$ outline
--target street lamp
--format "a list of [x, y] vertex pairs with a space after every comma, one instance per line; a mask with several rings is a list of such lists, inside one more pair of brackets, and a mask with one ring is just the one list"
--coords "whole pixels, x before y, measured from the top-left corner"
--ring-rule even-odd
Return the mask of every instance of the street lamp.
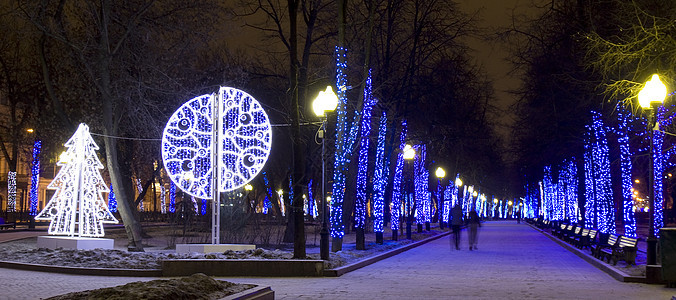
[[654, 194], [654, 185], [653, 152], [653, 131], [659, 128], [659, 124], [655, 120], [658, 107], [661, 105], [666, 97], [667, 91], [666, 86], [662, 83], [657, 74], [653, 74], [650, 80], [646, 82], [645, 87], [638, 93], [638, 99], [640, 106], [644, 109], [651, 111], [648, 117], [648, 130], [650, 146], [649, 149], [649, 160], [648, 197], [650, 198], [649, 207], [649, 236], [647, 240], [647, 265], [656, 265], [657, 247], [656, 249], [657, 241], [655, 231], [655, 221], [654, 217], [655, 211], [655, 201], [657, 198]]
[[326, 112], [334, 111], [338, 104], [338, 99], [336, 95], [332, 90], [331, 86], [327, 86], [325, 91], [320, 91], [318, 95], [313, 102], [313, 110], [316, 115], [322, 119], [322, 124], [318, 132], [318, 136], [322, 139], [322, 194], [321, 198], [322, 216], [322, 223], [320, 233], [320, 256], [322, 260], [329, 260], [329, 236], [326, 204], [325, 181], [325, 140], [324, 136], [327, 121]]
[[444, 208], [444, 203], [446, 199], [443, 199], [443, 196], [444, 192], [442, 186], [442, 180], [445, 176], [446, 174], [445, 170], [441, 167], [438, 167], [435, 172], [435, 174], [438, 179], [438, 186], [437, 188], [439, 192], [439, 194], [437, 198], [437, 207], [438, 207], [437, 211], [439, 211], [438, 217], [439, 225], [440, 229], [444, 229], [443, 214], [446, 213], [443, 208]]
[[[412, 213], [411, 205], [409, 196], [411, 180], [409, 176], [408, 187], [406, 190], [407, 195], [406, 200], [407, 198], [407, 203], [408, 215], [406, 219], [406, 233], [407, 239], [411, 239]], [[412, 146], [407, 144], [403, 150], [403, 157], [407, 163], [415, 158], [415, 150]]]

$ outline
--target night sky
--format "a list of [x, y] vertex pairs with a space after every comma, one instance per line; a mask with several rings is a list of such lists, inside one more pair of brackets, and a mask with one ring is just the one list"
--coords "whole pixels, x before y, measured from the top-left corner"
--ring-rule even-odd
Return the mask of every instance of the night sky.
[[[516, 100], [508, 91], [519, 87], [520, 81], [519, 77], [507, 75], [511, 68], [510, 63], [506, 60], [509, 55], [508, 49], [513, 46], [494, 41], [490, 42], [477, 37], [467, 41], [468, 45], [473, 49], [472, 53], [474, 57], [494, 82], [495, 95], [497, 99], [496, 106], [506, 112], [499, 121], [503, 125], [496, 128], [504, 137], [508, 138], [509, 130], [506, 126], [511, 125], [511, 116], [510, 106]], [[512, 25], [512, 15], [532, 15], [538, 11], [533, 5], [531, 0], [460, 0], [459, 4], [465, 13], [472, 14], [479, 11], [479, 26], [486, 27], [489, 35]]]

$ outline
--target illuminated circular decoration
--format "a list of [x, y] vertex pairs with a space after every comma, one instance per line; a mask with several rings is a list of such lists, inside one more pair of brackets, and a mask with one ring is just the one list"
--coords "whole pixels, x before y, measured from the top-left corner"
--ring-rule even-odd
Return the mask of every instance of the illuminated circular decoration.
[[185, 192], [198, 198], [212, 198], [212, 150], [213, 144], [212, 99], [217, 99], [219, 106], [218, 118], [220, 124], [217, 132], [220, 142], [217, 148], [219, 162], [219, 188], [221, 192], [232, 191], [245, 185], [255, 177], [265, 164], [269, 155], [271, 144], [271, 128], [268, 117], [258, 101], [245, 92], [234, 88], [221, 87], [218, 95], [203, 95], [192, 99], [183, 104], [170, 118], [164, 130], [162, 141], [162, 155], [165, 168], [172, 181]]

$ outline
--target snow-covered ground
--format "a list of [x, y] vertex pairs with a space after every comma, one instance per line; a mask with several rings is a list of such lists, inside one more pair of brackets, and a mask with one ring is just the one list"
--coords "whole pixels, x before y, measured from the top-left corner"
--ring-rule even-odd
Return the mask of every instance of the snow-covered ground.
[[[130, 252], [122, 250], [78, 250], [37, 248], [37, 236], [4, 243], [0, 243], [0, 260], [8, 261], [50, 265], [78, 267], [104, 268], [143, 269], [161, 269], [161, 260], [170, 259], [292, 259], [294, 252], [284, 250], [259, 248], [254, 250], [240, 251], [227, 251], [223, 253], [205, 254], [194, 253], [186, 254], [179, 254], [171, 250], [152, 250], [145, 252]], [[353, 244], [344, 244], [343, 251], [331, 253], [330, 259], [326, 264], [327, 270], [355, 262], [370, 256], [400, 247], [413, 242], [409, 240], [401, 240], [399, 241], [386, 241], [381, 245], [374, 243], [367, 243], [366, 250], [356, 250]], [[443, 233], [443, 231], [433, 230], [431, 232], [417, 233], [413, 235], [413, 240], [419, 240]], [[309, 247], [307, 251], [307, 259], [320, 259], [317, 247]]]

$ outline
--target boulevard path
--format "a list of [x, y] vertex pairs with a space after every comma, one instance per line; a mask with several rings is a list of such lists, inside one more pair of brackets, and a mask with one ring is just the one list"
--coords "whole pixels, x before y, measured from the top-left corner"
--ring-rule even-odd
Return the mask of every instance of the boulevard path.
[[[485, 222], [480, 230], [478, 251], [469, 251], [465, 231], [463, 233], [461, 251], [451, 250], [449, 237], [442, 238], [336, 278], [218, 278], [230, 281], [271, 286], [276, 295], [276, 299], [610, 299], [671, 299], [676, 293], [676, 289], [668, 289], [661, 285], [651, 285], [619, 282], [552, 241], [526, 224], [517, 224], [513, 221]], [[146, 278], [83, 276], [1, 269], [0, 299], [37, 299], [75, 291], [119, 285], [133, 281], [154, 279]]]

